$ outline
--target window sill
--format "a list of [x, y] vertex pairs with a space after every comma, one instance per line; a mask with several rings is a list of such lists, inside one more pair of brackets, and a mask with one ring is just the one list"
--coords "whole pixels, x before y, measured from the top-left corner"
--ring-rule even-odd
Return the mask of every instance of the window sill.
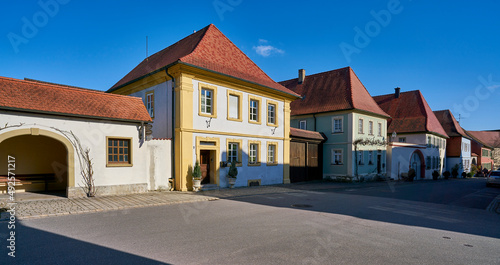
[[261, 166], [261, 163], [260, 162], [251, 164], [249, 162], [248, 166], [251, 167], [256, 167]]
[[332, 134], [341, 134], [344, 132], [342, 131], [338, 131], [336, 132], [332, 132]]
[[274, 127], [278, 127], [278, 125], [277, 124], [267, 123], [267, 126]]
[[227, 118], [228, 121], [233, 121], [240, 122], [244, 121], [240, 118], [240, 119], [231, 118]]
[[212, 114], [202, 113], [200, 111], [199, 116], [211, 118], [217, 118], [217, 115], [216, 114]]
[[252, 124], [256, 124], [261, 125], [261, 122], [259, 121], [255, 121], [249, 120], [248, 123]]
[[270, 166], [276, 166], [279, 164], [277, 163], [269, 163], [269, 162], [265, 165]]
[[336, 166], [340, 166], [345, 165], [343, 163], [335, 164], [336, 163], [331, 163], [331, 165]]
[[123, 164], [119, 163], [108, 163], [107, 162], [106, 167], [133, 167], [133, 164], [121, 163]]

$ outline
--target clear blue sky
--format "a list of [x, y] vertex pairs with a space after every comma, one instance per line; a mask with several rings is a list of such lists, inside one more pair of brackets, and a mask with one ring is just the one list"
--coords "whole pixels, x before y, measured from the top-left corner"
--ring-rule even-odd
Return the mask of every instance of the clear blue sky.
[[[141, 61], [146, 56], [145, 39], [149, 35], [149, 54], [159, 51], [193, 32], [213, 23], [273, 79], [277, 81], [295, 78], [300, 67], [310, 75], [351, 65], [372, 96], [392, 93], [397, 85], [404, 91], [420, 89], [433, 110], [450, 109], [457, 118], [461, 113], [463, 128], [470, 130], [500, 129], [499, 101], [500, 97], [500, 20], [498, 16], [500, 3], [492, 0], [479, 2], [461, 1], [386, 0], [382, 1], [260, 1], [238, 0], [176, 1], [111, 1], [41, 0], [40, 3], [53, 3], [44, 8], [36, 1], [4, 1], [0, 25], [0, 75], [15, 78], [30, 78], [102, 90], [108, 89]], [[351, 53], [343, 51], [347, 46]]]

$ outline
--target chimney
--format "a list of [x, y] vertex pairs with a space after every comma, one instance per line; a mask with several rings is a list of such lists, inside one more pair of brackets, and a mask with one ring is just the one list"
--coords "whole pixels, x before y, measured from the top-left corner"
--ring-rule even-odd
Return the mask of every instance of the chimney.
[[302, 84], [305, 80], [306, 74], [305, 75], [305, 70], [303, 69], [299, 69], [298, 74], [298, 84]]
[[399, 98], [400, 94], [400, 87], [396, 87], [398, 88], [395, 88], [395, 98]]

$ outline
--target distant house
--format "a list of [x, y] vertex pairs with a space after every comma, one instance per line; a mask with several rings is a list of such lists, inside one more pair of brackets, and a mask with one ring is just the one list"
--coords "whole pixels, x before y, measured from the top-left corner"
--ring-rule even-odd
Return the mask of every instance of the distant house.
[[464, 172], [470, 172], [472, 163], [471, 151], [471, 137], [466, 134], [466, 133], [456, 120], [450, 110], [443, 110], [439, 111], [434, 111], [434, 113], [444, 129], [450, 138], [447, 139], [446, 156], [446, 170], [451, 172], [453, 167], [457, 164], [459, 167], [459, 176]]
[[498, 169], [500, 166], [500, 130], [495, 131], [467, 131], [468, 135], [470, 135], [473, 139], [473, 152], [477, 153], [478, 160], [477, 164], [489, 170], [494, 169]]
[[302, 96], [302, 98], [291, 103], [291, 127], [324, 133], [328, 139], [323, 143], [323, 178], [333, 178], [345, 176], [362, 176], [369, 178], [386, 172], [386, 148], [382, 145], [369, 145], [359, 146], [356, 153], [354, 144], [355, 140], [364, 140], [369, 139], [382, 141], [386, 139], [387, 120], [390, 116], [378, 106], [364, 86], [350, 67], [306, 76], [304, 70], [299, 70], [299, 77], [279, 83]]
[[[160, 186], [168, 186], [168, 180], [170, 164], [166, 162], [160, 165], [153, 165], [149, 158], [155, 155], [154, 150], [166, 150], [171, 147], [168, 141], [145, 141], [145, 125], [152, 121], [140, 98], [125, 96], [32, 80], [23, 80], [0, 77], [0, 158], [10, 160], [12, 172], [18, 182], [15, 192], [30, 191], [64, 191], [68, 197], [84, 196], [85, 181], [82, 174], [88, 169], [85, 150], [89, 150], [88, 157], [93, 166], [94, 183], [97, 188], [97, 195], [121, 194], [143, 192], [156, 189]], [[0, 165], [1, 193], [7, 192], [6, 181], [8, 166], [3, 161]]]
[[400, 88], [396, 88], [395, 93], [373, 97], [374, 99], [383, 110], [388, 113], [391, 117], [388, 122], [388, 126], [387, 133], [390, 143], [387, 149], [388, 156], [387, 161], [389, 173], [389, 177], [393, 179], [399, 179], [402, 173], [407, 173], [411, 167], [416, 171], [416, 179], [427, 178], [431, 178], [433, 170], [441, 174], [443, 170], [446, 150], [446, 140], [448, 136], [423, 96], [419, 90], [406, 92], [400, 92]]
[[289, 183], [290, 113], [290, 102], [297, 99], [299, 95], [274, 81], [267, 75], [218, 29], [212, 24], [145, 59], [107, 91], [111, 93], [136, 96], [142, 98], [153, 120], [153, 137], [172, 138], [174, 143], [173, 153], [160, 159], [167, 161], [174, 160], [174, 168], [175, 190], [185, 191], [192, 189], [192, 178], [191, 173], [196, 161], [200, 162], [204, 188], [227, 187], [228, 163], [235, 163], [239, 170], [235, 186], [247, 186], [256, 183], [263, 185]]

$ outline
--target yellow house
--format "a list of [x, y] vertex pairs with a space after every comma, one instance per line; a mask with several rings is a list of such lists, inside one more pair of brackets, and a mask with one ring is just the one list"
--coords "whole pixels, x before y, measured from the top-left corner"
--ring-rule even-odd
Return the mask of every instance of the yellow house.
[[141, 97], [153, 121], [152, 138], [172, 138], [174, 147], [171, 156], [163, 159], [172, 159], [175, 190], [188, 191], [192, 186], [192, 169], [196, 160], [201, 164], [203, 183], [205, 188], [227, 187], [228, 183], [226, 178], [230, 163], [235, 162], [238, 168], [236, 186], [263, 185], [289, 183], [290, 102], [301, 96], [274, 81], [267, 75], [223, 34], [212, 24], [149, 57], [144, 60], [111, 88], [107, 92]]

